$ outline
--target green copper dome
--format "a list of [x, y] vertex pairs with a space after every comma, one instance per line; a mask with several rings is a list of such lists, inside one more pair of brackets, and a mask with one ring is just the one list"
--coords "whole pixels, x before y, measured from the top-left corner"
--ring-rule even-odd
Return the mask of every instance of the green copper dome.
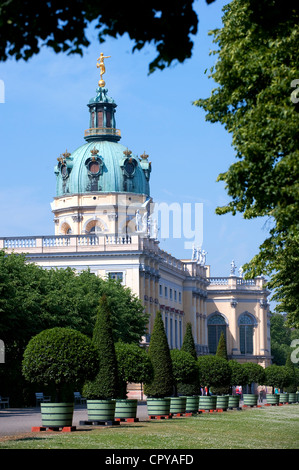
[[75, 194], [118, 192], [129, 192], [150, 196], [149, 185], [151, 166], [147, 155], [142, 155], [140, 159], [118, 142], [120, 138], [120, 131], [115, 128], [115, 102], [107, 96], [107, 88], [99, 87], [95, 98], [91, 99], [88, 104], [90, 115], [90, 128], [85, 131], [85, 138], [87, 142], [72, 153], [65, 152], [59, 159], [54, 171], [57, 177], [56, 190], [56, 197]]

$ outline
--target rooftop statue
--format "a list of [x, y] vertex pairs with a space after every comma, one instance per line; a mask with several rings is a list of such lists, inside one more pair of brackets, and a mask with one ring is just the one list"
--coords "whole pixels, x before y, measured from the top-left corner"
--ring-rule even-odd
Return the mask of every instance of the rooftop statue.
[[104, 59], [112, 57], [110, 56], [104, 56], [103, 51], [102, 53], [101, 51], [100, 56], [97, 60], [97, 68], [100, 68], [100, 76], [101, 78], [98, 83], [100, 87], [104, 87], [105, 86], [105, 82], [102, 78], [103, 75], [106, 71], [104, 61]]

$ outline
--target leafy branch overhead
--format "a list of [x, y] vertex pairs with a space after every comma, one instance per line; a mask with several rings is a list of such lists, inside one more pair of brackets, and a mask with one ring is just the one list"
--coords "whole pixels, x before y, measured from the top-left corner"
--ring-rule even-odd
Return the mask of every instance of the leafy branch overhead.
[[[133, 51], [142, 49], [146, 44], [153, 43], [158, 54], [149, 67], [151, 72], [157, 68], [162, 69], [170, 65], [174, 59], [183, 62], [186, 58], [191, 57], [193, 44], [191, 36], [196, 34], [198, 22], [197, 15], [193, 9], [193, 0], [174, 0], [168, 3], [164, 0], [140, 3], [130, 2], [121, 2], [116, 5], [114, 2], [96, 2], [89, 0], [55, 0], [49, 1], [41, 0], [33, 4], [28, 0], [0, 1], [0, 60], [4, 61], [11, 56], [18, 60], [22, 59], [26, 60], [38, 53], [43, 46], [51, 47], [56, 53], [64, 52], [83, 55], [83, 50], [89, 46], [90, 42], [86, 34], [88, 26], [93, 23], [98, 31], [98, 39], [101, 44], [108, 37], [116, 38], [127, 33], [134, 44]], [[206, 0], [210, 3], [214, 0]]]

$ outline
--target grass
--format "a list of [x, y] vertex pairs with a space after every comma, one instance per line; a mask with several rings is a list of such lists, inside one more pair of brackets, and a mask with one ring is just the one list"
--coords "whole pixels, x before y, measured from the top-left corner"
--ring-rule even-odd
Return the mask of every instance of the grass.
[[168, 420], [161, 420], [143, 421], [135, 423], [122, 423], [118, 426], [102, 427], [81, 427], [71, 433], [51, 432], [29, 433], [25, 435], [9, 437], [0, 439], [0, 449], [299, 449], [299, 405], [285, 405], [280, 407], [273, 407], [251, 408], [240, 411], [235, 410], [221, 413], [205, 413], [192, 417], [179, 417]]

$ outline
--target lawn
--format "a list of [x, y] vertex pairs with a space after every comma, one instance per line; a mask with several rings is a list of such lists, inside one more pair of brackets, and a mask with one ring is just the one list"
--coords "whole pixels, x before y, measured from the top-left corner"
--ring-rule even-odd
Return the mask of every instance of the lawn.
[[72, 433], [50, 432], [29, 433], [17, 436], [0, 439], [0, 449], [299, 449], [299, 405], [285, 405], [280, 407], [271, 407], [253, 408], [216, 413], [205, 413], [192, 417], [176, 417], [169, 420], [162, 420], [142, 421], [135, 423], [122, 423], [118, 426], [102, 427], [81, 427]]

